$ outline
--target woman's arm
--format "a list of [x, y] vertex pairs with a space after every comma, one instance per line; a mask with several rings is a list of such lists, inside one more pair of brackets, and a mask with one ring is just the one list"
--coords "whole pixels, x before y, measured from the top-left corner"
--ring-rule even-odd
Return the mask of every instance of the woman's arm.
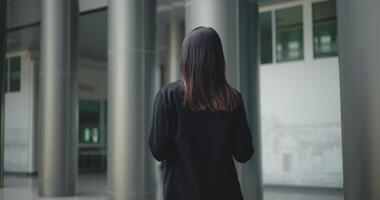
[[161, 161], [167, 158], [168, 153], [169, 146], [168, 148], [169, 138], [169, 128], [168, 111], [166, 107], [167, 106], [165, 100], [164, 96], [161, 90], [157, 94], [155, 98], [153, 112], [153, 116], [150, 134], [149, 141], [149, 146], [152, 154], [156, 160]]
[[248, 161], [254, 153], [254, 149], [252, 143], [252, 139], [251, 134], [248, 123], [246, 118], [246, 114], [243, 100], [241, 96], [240, 94], [240, 96], [241, 100], [236, 110], [235, 127], [233, 135], [233, 155], [236, 161], [243, 163]]

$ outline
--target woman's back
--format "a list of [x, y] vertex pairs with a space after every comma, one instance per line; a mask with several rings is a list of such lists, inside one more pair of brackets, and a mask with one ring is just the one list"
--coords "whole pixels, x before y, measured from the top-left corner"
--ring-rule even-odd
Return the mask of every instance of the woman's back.
[[153, 156], [158, 160], [164, 160], [165, 164], [164, 189], [164, 200], [208, 200], [213, 199], [224, 200], [239, 200], [243, 199], [242, 197], [234, 163], [234, 159], [240, 162], [245, 162], [252, 156], [253, 152], [251, 137], [245, 114], [244, 104], [239, 93], [239, 102], [234, 110], [230, 111], [211, 111], [206, 109], [202, 111], [193, 112], [184, 102], [185, 96], [181, 81], [177, 81], [162, 87], [156, 96], [154, 107], [151, 133], [149, 143]]

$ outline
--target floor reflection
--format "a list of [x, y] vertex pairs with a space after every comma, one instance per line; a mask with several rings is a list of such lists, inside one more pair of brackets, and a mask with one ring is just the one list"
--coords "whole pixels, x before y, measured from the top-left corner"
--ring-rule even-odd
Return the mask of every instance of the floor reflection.
[[[31, 176], [10, 174], [6, 174], [4, 182], [6, 187], [0, 190], [0, 194], [1, 200], [53, 200], [58, 198], [39, 198], [37, 192], [38, 180], [37, 176]], [[107, 191], [106, 182], [106, 174], [87, 174], [85, 175], [80, 175], [78, 179], [78, 193], [76, 197], [59, 198], [59, 200], [107, 200], [106, 189]]]
[[264, 189], [264, 200], [343, 200], [343, 193], [342, 189], [317, 188], [298, 187], [288, 186], [265, 186]]
[[[343, 200], [343, 193], [341, 189], [308, 188], [281, 186], [264, 186], [264, 200]], [[5, 188], [0, 189], [0, 200], [35, 200], [39, 199], [44, 200], [57, 199], [55, 198], [39, 198], [37, 194], [38, 177], [32, 176], [10, 174], [6, 174], [5, 179]], [[74, 197], [60, 198], [58, 200], [106, 200], [107, 198], [106, 192], [107, 188], [106, 183], [106, 174], [87, 174], [85, 175], [80, 175], [78, 179], [78, 195]]]

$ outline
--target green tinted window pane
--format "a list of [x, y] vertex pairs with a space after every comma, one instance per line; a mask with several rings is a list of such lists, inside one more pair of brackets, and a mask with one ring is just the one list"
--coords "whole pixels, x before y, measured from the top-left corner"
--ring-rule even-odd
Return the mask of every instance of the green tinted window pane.
[[336, 5], [336, 1], [325, 1], [323, 2], [313, 3], [313, 32], [314, 54], [314, 58], [337, 56], [337, 28]]
[[100, 102], [96, 100], [81, 100], [79, 101], [80, 111], [85, 112], [100, 112]]
[[268, 63], [272, 63], [272, 14], [269, 10], [269, 12], [266, 12], [260, 13], [260, 45], [261, 63], [263, 64]]
[[4, 78], [3, 81], [4, 92], [8, 92], [8, 78], [9, 64], [8, 66], [9, 62], [7, 57], [5, 60], [5, 67], [3, 77]]
[[92, 133], [92, 143], [98, 143], [99, 141], [99, 133], [98, 128], [93, 128]]
[[79, 139], [80, 143], [88, 143], [86, 144], [99, 143], [100, 141], [99, 133], [100, 123], [100, 101], [96, 100], [80, 100], [79, 103]]
[[303, 41], [303, 17], [302, 6], [290, 7], [292, 8], [281, 9], [276, 11], [276, 58], [277, 62], [291, 61], [296, 60], [303, 60], [303, 50], [304, 46]]
[[104, 134], [103, 136], [104, 140], [104, 144], [105, 144], [104, 148], [107, 149], [108, 141], [108, 122], [107, 124], [108, 120], [107, 116], [108, 110], [107, 105], [107, 101], [105, 101], [103, 102], [104, 108], [104, 122], [103, 120], [104, 126]]
[[90, 140], [90, 134], [91, 136], [90, 131], [90, 129], [89, 128], [85, 128], [84, 130], [83, 139], [82, 141], [88, 143]]
[[15, 57], [11, 57], [10, 60], [9, 83], [9, 91], [12, 92], [16, 91], [20, 91], [21, 79], [21, 57], [19, 56]]

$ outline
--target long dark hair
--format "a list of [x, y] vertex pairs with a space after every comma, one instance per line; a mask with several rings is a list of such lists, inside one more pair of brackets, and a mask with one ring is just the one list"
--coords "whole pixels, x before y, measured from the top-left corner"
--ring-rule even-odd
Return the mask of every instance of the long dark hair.
[[207, 27], [197, 27], [190, 32], [183, 41], [180, 64], [181, 68], [181, 73], [182, 87], [184, 90], [184, 102], [193, 112], [206, 110], [215, 111], [231, 111], [235, 109], [240, 99], [237, 91], [230, 86], [227, 81], [225, 75], [225, 60], [221, 40], [218, 34], [213, 28]]

